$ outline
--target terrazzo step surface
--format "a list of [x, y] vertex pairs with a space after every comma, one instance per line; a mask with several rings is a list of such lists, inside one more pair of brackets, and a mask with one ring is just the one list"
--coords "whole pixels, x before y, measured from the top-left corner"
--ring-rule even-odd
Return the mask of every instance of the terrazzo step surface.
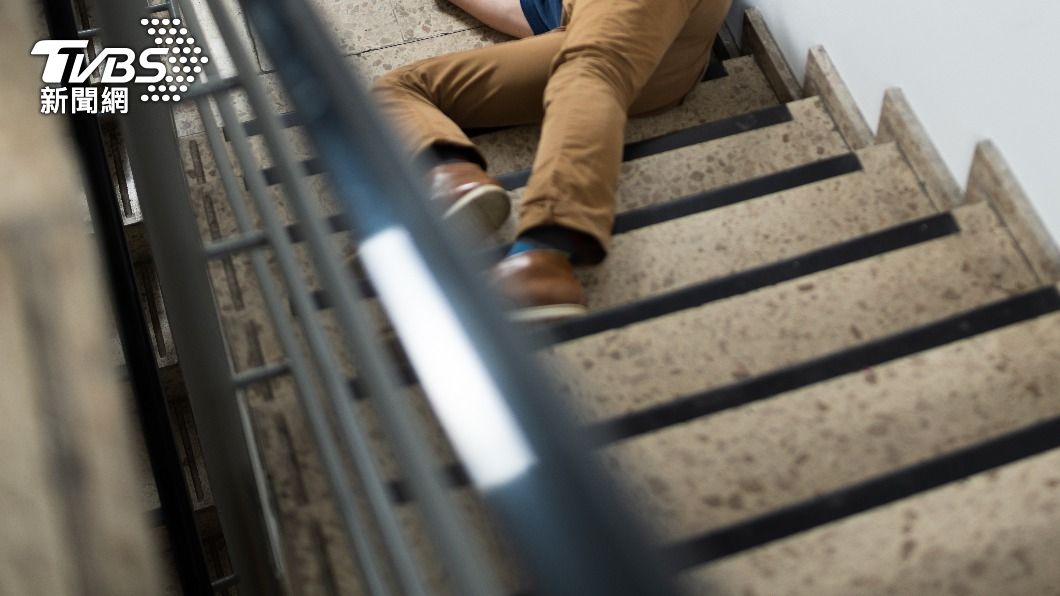
[[[306, 427], [299, 406], [291, 402], [293, 391], [288, 380], [282, 379], [263, 391], [255, 389], [250, 396], [257, 440], [264, 466], [268, 470], [270, 493], [283, 537], [282, 544], [291, 572], [290, 582], [296, 586], [331, 586], [331, 591], [310, 592], [323, 594], [364, 593], [341, 518], [335, 510], [327, 477], [318, 456], [313, 436]], [[524, 584], [502, 536], [497, 533], [474, 493], [465, 490], [452, 493], [454, 510], [460, 512], [478, 549], [483, 553], [509, 593], [515, 593]], [[445, 565], [435, 550], [415, 504], [406, 498], [392, 498], [394, 515], [418, 564], [429, 593], [443, 595], [458, 594], [448, 583]], [[375, 420], [366, 420], [366, 424], [377, 448], [383, 445]], [[358, 413], [364, 415], [368, 412], [365, 402], [357, 402]], [[378, 547], [381, 543], [372, 530], [369, 540]], [[367, 507], [366, 499], [358, 493], [357, 499], [361, 507]], [[386, 461], [382, 469], [392, 471], [393, 461]], [[390, 458], [389, 454], [376, 454], [381, 458]], [[350, 469], [350, 478], [356, 477]]]
[[[634, 142], [778, 105], [777, 99], [752, 57], [741, 57], [726, 62], [727, 76], [700, 83], [681, 106], [658, 114], [630, 119], [626, 133], [626, 142]], [[540, 132], [540, 126], [526, 126], [512, 128], [475, 136], [473, 140], [487, 158], [492, 173], [501, 174], [526, 168], [532, 164]], [[283, 131], [288, 149], [297, 160], [311, 159], [315, 154], [303, 129], [297, 125]], [[269, 168], [274, 162], [261, 135], [250, 136], [251, 147], [262, 168]], [[203, 144], [206, 136], [199, 134], [184, 137], [184, 145], [191, 141]], [[274, 184], [279, 181], [274, 173], [268, 173], [269, 182]], [[318, 176], [318, 167], [314, 164], [308, 169], [312, 175]], [[191, 162], [185, 154], [184, 163]]]
[[[791, 256], [855, 236], [921, 217], [931, 212], [930, 202], [921, 191], [915, 178], [894, 146], [884, 145], [858, 152], [866, 170], [762, 199], [756, 209], [747, 210], [755, 201], [683, 218], [636, 232], [618, 236], [615, 252], [603, 266], [579, 271], [583, 277], [599, 272], [604, 284], [587, 283], [593, 307], [598, 308], [632, 300]], [[398, 470], [388, 447], [381, 443], [383, 436], [371, 408], [360, 402], [366, 424], [380, 444], [376, 452], [387, 478], [398, 478]], [[417, 390], [414, 400], [437, 453], [444, 454], [444, 462], [454, 462], [449, 446]], [[733, 250], [720, 252], [718, 256], [739, 255], [738, 261], [709, 258], [681, 259], [682, 250], [698, 256], [705, 247], [709, 251], [724, 242], [732, 242]], [[609, 269], [627, 276], [607, 286]], [[783, 234], [792, 234], [791, 242], [783, 242]], [[652, 260], [654, 255], [667, 260], [661, 263]], [[712, 246], [703, 242], [707, 238], [716, 243]], [[630, 278], [637, 284], [623, 283]]]
[[[806, 178], [799, 168], [814, 168], [830, 160], [819, 160], [770, 174], [777, 186], [793, 186], [780, 192], [755, 197], [755, 186], [763, 177], [745, 181], [749, 198], [728, 206], [673, 218], [662, 223], [616, 235], [610, 255], [602, 265], [578, 269], [578, 274], [587, 290], [591, 308], [604, 308], [789, 256], [858, 234], [862, 234], [930, 214], [934, 209], [905, 160], [893, 144], [872, 147], [854, 154], [842, 153], [842, 147], [829, 143], [828, 151], [838, 152], [837, 161], [847, 158], [862, 171], [847, 167], [849, 174], [815, 173], [810, 179], [824, 178], [818, 182], [796, 186], [795, 178]], [[511, 238], [514, 225], [514, 215], [499, 236]], [[702, 153], [710, 150], [706, 145], [679, 150], [686, 153]], [[619, 217], [639, 217], [634, 209], [628, 209]], [[705, 190], [728, 194], [733, 186]], [[317, 288], [314, 271], [307, 273], [312, 287]], [[657, 204], [662, 206], [685, 197], [675, 197]], [[720, 197], [704, 197], [708, 202], [729, 199]], [[345, 247], [345, 254], [351, 254], [353, 248]], [[685, 190], [697, 187], [689, 182]]]
[[[617, 214], [665, 202], [681, 197], [749, 180], [810, 163], [846, 154], [849, 149], [828, 113], [818, 99], [812, 98], [788, 104], [792, 120], [640, 158], [622, 164], [616, 201]], [[512, 217], [497, 235], [503, 240], [512, 239], [518, 205], [523, 193], [521, 188], [512, 193], [514, 205]]]
[[[451, 503], [466, 525], [472, 543], [489, 563], [489, 569], [497, 580], [504, 594], [528, 594], [529, 581], [518, 565], [512, 546], [507, 541], [501, 528], [496, 524], [477, 494], [469, 489], [450, 492]], [[453, 585], [444, 561], [434, 550], [433, 544], [425, 524], [422, 514], [413, 502], [399, 507], [398, 514], [416, 554], [424, 563], [424, 584], [430, 594], [462, 596]]]
[[695, 569], [682, 577], [688, 592], [727, 595], [790, 595], [843, 596], [851, 594], [890, 594], [903, 595], [943, 594], [992, 596], [1006, 594], [1054, 596], [1060, 593], [1060, 565], [1056, 565], [1056, 553], [1060, 551], [1060, 526], [1056, 522], [1060, 507], [1060, 450], [1053, 450], [862, 514]]
[[[712, 215], [717, 215], [717, 229], [749, 245], [760, 244], [759, 250], [778, 252], [758, 259], [728, 263], [706, 258], [674, 267], [682, 275], [687, 267], [692, 277], [689, 282], [701, 281], [803, 253], [798, 248], [785, 251], [769, 229], [779, 230], [777, 234], [785, 233], [788, 228], [804, 230], [795, 242], [803, 242], [807, 236], [813, 239], [813, 231], [830, 229], [827, 225], [830, 216], [837, 218], [831, 241], [843, 240], [839, 233], [855, 236], [868, 232], [864, 218], [872, 217], [876, 229], [914, 219], [931, 211], [929, 203], [893, 146], [880, 146], [860, 152], [868, 165], [867, 173], [848, 175], [844, 181], [826, 183], [825, 189], [794, 191], [797, 200], [803, 197], [810, 199], [804, 219], [818, 222], [816, 227], [791, 225], [794, 219], [790, 212], [773, 203], [761, 208], [762, 218], [746, 216], [739, 226], [732, 215], [724, 212], [699, 214], [705, 219]], [[399, 477], [399, 470], [377, 422], [373, 409], [364, 402], [358, 402], [358, 408], [370, 434], [377, 444], [376, 454], [386, 478], [395, 479]], [[418, 390], [413, 390], [411, 396], [432, 445], [445, 464], [455, 461], [451, 448], [430, 412], [429, 407]], [[650, 263], [638, 263], [635, 277], [641, 284], [655, 284], [655, 280], [667, 280], [671, 274], [668, 268]], [[643, 240], [642, 245], [629, 247], [626, 254], [637, 255], [655, 250], [662, 238], [674, 238], [676, 234], [668, 231], [668, 225], [653, 226], [659, 235]], [[686, 245], [676, 244], [686, 250], [694, 251], [699, 246], [705, 246], [703, 238], [718, 239], [714, 228], [703, 229], [690, 226]], [[859, 185], [868, 187], [857, 201], [847, 201], [855, 194], [828, 192], [838, 190], [851, 190]], [[749, 234], [745, 226], [758, 226], [764, 223], [773, 226], [760, 235]], [[885, 172], [893, 172], [899, 170], [894, 176], [895, 184], [890, 186], [880, 179], [869, 180], [870, 176], [886, 177]], [[738, 254], [754, 256], [752, 247], [732, 251]], [[892, 205], [886, 205], [887, 192], [897, 192]], [[765, 197], [762, 201], [783, 201], [784, 197]], [[669, 223], [681, 226], [693, 216]], [[623, 264], [620, 271], [629, 272], [634, 264]], [[723, 267], [701, 274], [702, 267]], [[619, 291], [627, 291], [627, 286], [618, 285]], [[845, 219], [843, 213], [851, 213], [851, 219]], [[680, 254], [670, 247], [670, 255]], [[830, 243], [818, 241], [818, 245], [825, 246]], [[632, 296], [628, 301], [645, 296]], [[794, 284], [799, 285], [803, 282], [795, 279]], [[975, 229], [964, 233], [976, 234]], [[974, 242], [967, 238], [961, 242]], [[841, 208], [848, 202], [849, 208]], [[593, 383], [591, 376], [586, 382]]]
[[[658, 114], [630, 119], [626, 129], [626, 142], [633, 142], [776, 105], [779, 101], [753, 57], [745, 56], [723, 61], [728, 76], [699, 83], [681, 106]], [[523, 126], [476, 136], [473, 140], [487, 160], [491, 173], [498, 174], [529, 168], [533, 162], [540, 134], [540, 126]]]
[[897, 147], [887, 144], [858, 151], [857, 157], [864, 169], [656, 224], [616, 235], [607, 259], [599, 266], [580, 268], [576, 271], [586, 290], [591, 309], [612, 307], [773, 262], [929, 215], [935, 210]]
[[555, 345], [541, 353], [541, 363], [551, 369], [586, 421], [598, 421], [624, 415], [727, 384], [929, 322], [1028, 290], [1036, 280], [989, 206], [980, 204], [956, 210], [953, 214], [960, 232], [755, 291]]
[[653, 521], [662, 542], [682, 540], [847, 486], [1020, 428], [1060, 414], [1060, 314], [1050, 314], [767, 399], [624, 441], [601, 452], [608, 468], [628, 485], [634, 507]]
[[[627, 477], [640, 510], [658, 521], [661, 541], [679, 540], [1026, 423], [1055, 411], [1049, 397], [1057, 394], [1055, 315], [854, 373], [761, 402], [629, 439], [602, 451], [616, 473]], [[947, 316], [1031, 288], [1033, 277], [987, 207], [957, 211], [963, 232], [749, 293], [561, 345], [548, 358], [575, 372], [573, 387], [587, 421], [600, 422], [693, 392], [727, 384]], [[980, 593], [1060, 594], [1060, 571], [1054, 560], [1060, 541], [1056, 523], [1059, 453], [1053, 453], [699, 568], [684, 576], [691, 593], [755, 594]], [[889, 146], [858, 152], [867, 170], [620, 234], [604, 267], [580, 271], [596, 310], [620, 306], [766, 265], [927, 215], [933, 210], [901, 157]], [[250, 388], [245, 397], [256, 427], [283, 536], [283, 554], [295, 591], [309, 595], [365, 592], [289, 378]], [[789, 104], [794, 120], [624, 163], [617, 208], [623, 213], [842, 155], [850, 150], [819, 100], [813, 98]], [[346, 52], [363, 82], [416, 59], [503, 41], [444, 1], [396, 0], [355, 6], [317, 2]], [[700, 84], [684, 105], [668, 113], [630, 121], [626, 140], [633, 142], [776, 105], [779, 101], [752, 57], [726, 61], [729, 76]], [[238, 371], [282, 359], [244, 254], [210, 263]], [[503, 542], [470, 489], [452, 494], [508, 593], [525, 593]], [[532, 162], [538, 129], [525, 127], [475, 137], [498, 175], [526, 169]], [[413, 502], [394, 500], [431, 594], [451, 594], [444, 565], [432, 551]], [[385, 479], [401, 475], [369, 401], [355, 402]], [[200, 193], [204, 237], [219, 239], [235, 231], [222, 194]], [[413, 388], [408, 394], [433, 449], [448, 463], [453, 454], [420, 394]], [[211, 162], [199, 158], [202, 135], [182, 142], [189, 177], [204, 185], [217, 177]], [[338, 212], [322, 176], [313, 175], [308, 183], [324, 214]], [[301, 129], [286, 129], [287, 147], [301, 160], [314, 156]], [[202, 130], [186, 106], [177, 110], [182, 138]], [[274, 74], [263, 74], [270, 103], [287, 106]], [[278, 184], [270, 190], [284, 223], [294, 222]], [[303, 245], [295, 253], [311, 287], [319, 287]], [[273, 163], [259, 136], [250, 142], [262, 168]], [[326, 333], [337, 346], [333, 313], [321, 313]], [[346, 233], [334, 237], [344, 255], [353, 253]], [[342, 374], [356, 375], [351, 357], [345, 354]], [[235, 101], [240, 117], [252, 117], [244, 99]], [[511, 239], [511, 221], [499, 238]]]
[[[815, 97], [787, 105], [792, 120], [652, 155], [623, 163], [617, 199], [618, 215], [735, 184], [752, 183], [761, 177], [782, 175], [793, 168], [809, 167], [849, 155], [849, 150], [822, 104]], [[870, 230], [874, 214], [891, 213], [882, 217], [905, 218], [910, 214], [925, 213], [930, 206], [920, 198], [918, 186], [903, 158], [890, 145], [878, 150], [872, 149], [864, 153], [867, 165], [880, 178], [874, 188], [864, 190], [879, 193], [877, 202], [869, 201], [863, 216], [852, 216], [849, 222], [839, 222], [839, 210], [835, 216], [822, 213], [821, 217], [829, 219], [820, 225], [818, 238], [825, 237], [831, 225]], [[513, 208], [511, 217], [492, 239], [494, 243], [510, 242], [514, 236], [518, 208]], [[792, 245], [784, 248], [812, 243], [813, 233], [797, 233]], [[858, 181], [848, 181], [834, 190], [855, 192]], [[621, 260], [621, 235], [616, 242], [616, 262]], [[319, 288], [310, 267], [308, 277], [311, 288]], [[889, 186], [881, 178], [889, 173], [895, 178]], [[521, 190], [511, 193], [516, 206], [521, 197]], [[343, 254], [352, 254], [352, 248], [343, 242]], [[828, 189], [819, 187], [821, 205]], [[313, 183], [324, 184], [321, 176], [312, 176]], [[639, 268], [625, 272], [634, 277], [640, 273]], [[675, 225], [692, 227], [700, 224], [683, 222]], [[594, 272], [588, 272], [587, 282], [592, 285]], [[606, 271], [615, 271], [617, 266], [605, 264]], [[703, 245], [703, 238], [695, 238], [695, 245]], [[324, 212], [332, 212], [325, 204]]]

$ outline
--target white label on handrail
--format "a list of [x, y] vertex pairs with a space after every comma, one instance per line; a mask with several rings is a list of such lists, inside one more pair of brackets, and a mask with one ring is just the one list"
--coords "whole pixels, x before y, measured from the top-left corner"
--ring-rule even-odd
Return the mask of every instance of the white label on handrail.
[[508, 483], [526, 472], [535, 462], [535, 458], [505, 400], [474, 349], [472, 343], [424, 262], [416, 252], [407, 231], [397, 228], [388, 228], [363, 242], [359, 252], [379, 297], [401, 339], [431, 405], [474, 482], [480, 489], [489, 489]]

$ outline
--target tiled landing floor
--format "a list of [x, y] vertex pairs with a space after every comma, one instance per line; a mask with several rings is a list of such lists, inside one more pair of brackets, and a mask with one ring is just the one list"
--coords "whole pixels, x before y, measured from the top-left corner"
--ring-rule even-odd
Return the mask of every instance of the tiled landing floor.
[[[333, 38], [350, 65], [366, 84], [389, 70], [425, 58], [500, 42], [509, 38], [487, 28], [446, 0], [308, 0], [324, 23], [330, 26]], [[259, 74], [276, 109], [281, 113], [288, 111], [288, 103], [280, 91], [268, 57], [258, 49], [260, 45], [254, 36], [248, 34], [243, 41], [253, 53], [259, 68]], [[178, 135], [182, 137], [203, 132], [194, 104], [180, 104], [174, 111]], [[253, 117], [245, 98], [239, 93], [236, 101], [237, 112], [244, 121]], [[249, 29], [243, 15], [234, 2], [228, 2], [232, 14], [245, 29]], [[212, 45], [217, 48], [216, 36], [211, 34], [209, 23], [203, 23]], [[218, 60], [223, 72], [231, 72], [223, 55]], [[199, 12], [203, 13], [202, 0], [192, 0]]]

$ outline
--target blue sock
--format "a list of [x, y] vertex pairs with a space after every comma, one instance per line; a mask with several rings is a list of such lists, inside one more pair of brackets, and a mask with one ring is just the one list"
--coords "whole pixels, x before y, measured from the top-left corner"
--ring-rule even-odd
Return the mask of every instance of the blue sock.
[[560, 252], [568, 259], [572, 259], [576, 256], [578, 247], [583, 241], [581, 232], [558, 226], [543, 226], [528, 230], [518, 237], [506, 256], [511, 256], [534, 250], [552, 250]]

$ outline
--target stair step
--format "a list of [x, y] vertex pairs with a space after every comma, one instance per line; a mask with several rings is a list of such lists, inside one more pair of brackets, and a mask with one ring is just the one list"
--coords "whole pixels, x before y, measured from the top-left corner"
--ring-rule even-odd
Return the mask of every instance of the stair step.
[[[262, 455], [270, 474], [270, 480], [281, 522], [286, 525], [285, 532], [295, 532], [309, 520], [328, 531], [322, 536], [311, 535], [293, 539], [293, 547], [309, 554], [315, 549], [325, 549], [324, 557], [337, 567], [348, 554], [340, 530], [333, 525], [328, 484], [317, 460], [311, 434], [302, 425], [300, 414], [279, 403], [258, 406], [258, 440]], [[384, 478], [390, 478], [390, 493], [396, 516], [407, 542], [423, 573], [422, 578], [432, 594], [446, 595], [457, 593], [448, 583], [444, 563], [433, 549], [433, 543], [420, 515], [418, 504], [410, 499], [408, 486], [398, 480], [401, 469], [370, 400], [356, 400], [354, 409], [371, 442], [372, 450]], [[496, 572], [507, 593], [518, 593], [526, 584], [505, 541], [475, 493], [467, 488], [451, 492], [452, 505], [459, 511], [476, 546], [491, 562], [490, 568]], [[423, 424], [425, 439], [442, 462], [451, 465], [455, 458], [419, 389], [411, 389], [407, 396]], [[466, 487], [466, 477], [455, 483]], [[356, 478], [351, 467], [350, 478]], [[355, 581], [351, 576], [344, 581]]]
[[[746, 56], [724, 61], [728, 76], [700, 83], [681, 106], [659, 114], [630, 119], [626, 131], [627, 142], [639, 141], [697, 125], [759, 110], [779, 103], [766, 78], [751, 56]], [[540, 126], [524, 126], [476, 136], [473, 140], [487, 159], [491, 173], [500, 174], [529, 168], [533, 161], [540, 133]]]
[[[858, 154], [866, 170], [761, 199], [740, 204], [719, 212], [709, 212], [617, 236], [612, 256], [601, 267], [584, 269], [580, 273], [591, 280], [598, 270], [603, 284], [586, 283], [595, 309], [674, 289], [686, 278], [693, 282], [787, 257], [843, 239], [843, 235], [861, 234], [913, 219], [931, 211], [931, 205], [901, 155], [892, 144], [868, 148]], [[669, 274], [663, 265], [637, 257], [658, 254], [662, 259], [681, 255], [673, 246], [700, 247], [703, 237], [732, 244], [729, 253], [742, 259], [736, 263], [702, 258], [673, 267], [676, 275], [660, 286], [655, 286], [656, 273]], [[384, 444], [371, 407], [363, 406], [362, 418], [381, 442], [376, 451], [386, 478], [398, 478], [398, 469], [388, 446]], [[444, 455], [444, 462], [454, 461], [449, 447], [417, 391], [413, 402], [421, 412], [436, 452]], [[638, 285], [618, 283], [609, 287], [607, 271], [636, 272], [630, 275]], [[784, 234], [793, 235], [791, 222], [801, 218], [817, 220], [787, 243], [782, 240]], [[734, 220], [754, 227], [752, 232], [732, 224]], [[638, 288], [651, 285], [651, 291], [637, 292]], [[758, 207], [749, 212], [744, 206]]]
[[[776, 594], [812, 594], [826, 596], [852, 594], [1056, 594], [1060, 581], [1060, 569], [1055, 558], [1060, 546], [1056, 517], [1060, 507], [1060, 449], [1046, 452], [838, 522], [697, 569], [683, 576], [691, 593]], [[1043, 395], [1055, 399], [1057, 392], [1055, 384]], [[1022, 355], [1028, 351], [1014, 345]]]
[[[710, 141], [665, 151], [622, 164], [616, 201], [618, 213], [669, 202], [674, 199], [754, 179], [818, 161], [847, 154], [849, 150], [819, 99], [811, 98], [786, 105], [791, 114], [791, 120], [725, 136]], [[516, 208], [512, 217], [498, 235], [502, 239], [510, 241], [514, 236]], [[522, 189], [512, 192], [514, 202], [522, 199]]]
[[[473, 544], [489, 563], [489, 568], [495, 576], [503, 593], [513, 595], [528, 594], [529, 580], [519, 567], [512, 546], [507, 541], [502, 530], [493, 520], [488, 510], [476, 494], [469, 490], [451, 492], [450, 501], [468, 530], [469, 537]], [[398, 508], [398, 514], [413, 552], [420, 564], [424, 584], [432, 594], [457, 596], [458, 592], [452, 584], [443, 559], [434, 551], [431, 539], [419, 509], [413, 502]]]
[[[699, 201], [730, 200], [731, 189], [721, 189], [736, 184], [746, 185], [735, 190], [745, 198], [854, 171], [861, 165], [848, 149], [830, 117], [816, 97], [780, 107], [791, 116], [777, 124], [729, 135], [711, 141], [651, 155], [624, 164], [617, 199], [619, 216], [616, 225], [630, 227], [643, 224], [646, 218], [659, 218], [658, 214], [640, 214], [635, 210], [670, 205], [678, 197], [686, 197], [717, 190], [720, 196], [700, 197]], [[891, 168], [896, 178], [895, 188], [877, 191], [891, 196], [914, 192], [918, 185], [909, 186], [908, 166], [894, 158], [885, 166], [882, 157], [877, 160], [870, 156], [870, 165]], [[514, 238], [517, 210], [513, 209], [512, 215], [496, 236], [503, 242], [509, 242]], [[331, 229], [338, 231], [344, 226], [337, 217], [327, 222]], [[315, 298], [320, 307], [327, 307], [323, 294], [317, 291]], [[521, 191], [514, 191], [513, 201], [521, 200]], [[801, 166], [814, 171], [790, 171]], [[318, 287], [311, 274], [310, 287]], [[738, 131], [743, 129], [737, 125], [728, 128]]]
[[[368, 400], [357, 400], [356, 410], [367, 433], [373, 444], [373, 453], [378, 463], [380, 472], [383, 477], [392, 481], [391, 493], [397, 503], [407, 500], [407, 487], [396, 482], [401, 476], [401, 466], [375, 409]], [[417, 386], [408, 389], [406, 395], [411, 406], [417, 414], [416, 418], [423, 432], [423, 439], [430, 446], [431, 450], [443, 465], [455, 466], [457, 459], [453, 449], [433, 413], [431, 407], [421, 389]], [[454, 468], [453, 475], [460, 474], [454, 484], [466, 484], [466, 478], [458, 468]]]
[[[381, 76], [397, 68], [420, 60], [508, 41], [508, 37], [484, 27], [421, 40], [415, 43], [398, 45], [372, 50], [350, 57], [355, 73], [367, 88]], [[726, 61], [712, 59], [704, 80], [708, 82], [736, 75], [733, 79], [710, 93], [715, 100], [710, 104], [720, 104], [720, 98], [729, 98], [728, 105], [738, 105], [738, 101], [744, 101], [750, 106], [756, 106], [763, 98], [774, 97], [763, 74], [751, 57], [740, 57], [730, 60], [728, 55], [719, 51], [716, 41], [715, 54]], [[286, 102], [273, 87], [277, 86], [273, 73], [263, 75], [262, 80], [270, 94], [284, 110], [290, 109]], [[281, 126], [287, 128], [302, 126], [297, 113], [285, 111], [278, 115]], [[253, 119], [242, 122], [247, 136], [261, 135], [263, 127], [260, 120]], [[178, 128], [190, 129], [195, 125], [179, 121], [188, 117], [188, 113], [177, 113]], [[237, 101], [236, 110], [244, 117], [249, 109]], [[180, 135], [184, 136], [202, 131], [197, 129]], [[719, 109], [713, 105], [709, 105], [707, 109]]]
[[926, 323], [1028, 290], [1036, 281], [988, 205], [980, 204], [958, 209], [953, 214], [961, 232], [757, 290], [562, 343], [542, 352], [542, 362], [552, 369], [587, 421], [597, 421], [621, 416], [839, 350]]
[[[627, 142], [636, 142], [697, 125], [730, 117], [777, 105], [777, 101], [757, 66], [745, 58], [726, 62], [730, 75], [701, 83], [686, 102], [678, 108], [657, 115], [631, 119], [627, 129]], [[492, 174], [503, 174], [529, 168], [533, 161], [540, 132], [539, 125], [504, 129], [475, 136], [474, 141], [487, 159]], [[306, 175], [315, 176], [323, 172], [323, 165], [314, 155], [300, 127], [288, 131], [288, 142], [293, 154], [301, 159]], [[262, 140], [253, 136], [251, 142], [262, 166], [267, 183], [274, 186], [281, 182], [279, 171], [275, 168]]]
[[864, 169], [728, 205], [724, 196], [716, 197], [722, 207], [616, 235], [608, 259], [600, 266], [583, 268], [578, 271], [593, 309], [612, 307], [786, 258], [923, 217], [935, 211], [929, 199], [922, 191], [915, 176], [894, 144], [871, 147], [856, 153]]
[[1054, 313], [767, 399], [609, 446], [602, 455], [610, 470], [627, 482], [638, 509], [655, 522], [663, 541], [681, 540], [904, 467], [943, 453], [965, 447], [1060, 414], [1060, 369], [1060, 314]]
[[[993, 221], [992, 217], [987, 213], [982, 213], [982, 209], [970, 208], [966, 217], [964, 217], [965, 222], [972, 221], [972, 226], [965, 223], [962, 235], [950, 239], [960, 242], [957, 244], [947, 245], [935, 250], [934, 253], [942, 252], [947, 254], [943, 257], [947, 260], [938, 267], [932, 269], [924, 275], [930, 276], [934, 272], [941, 271], [945, 272], [945, 263], [953, 264], [961, 255], [946, 252], [955, 251], [966, 244], [976, 242], [980, 236], [992, 236], [995, 241], [987, 245], [987, 250], [1000, 242], [1004, 245], [1003, 236], [1001, 240], [997, 239], [997, 231], [993, 229], [986, 231], [980, 231], [973, 228], [980, 227], [989, 227]], [[399, 477], [399, 470], [389, 448], [385, 443], [372, 408], [366, 402], [358, 402], [358, 406], [362, 419], [370, 430], [370, 434], [379, 441], [376, 452], [385, 477], [395, 479]], [[431, 443], [434, 447], [436, 453], [442, 456], [443, 461], [447, 463], [455, 461], [447, 441], [431, 415], [429, 407], [418, 390], [414, 389], [411, 394], [412, 403], [421, 414], [421, 419]], [[599, 418], [607, 418], [611, 414], [630, 414], [605, 424], [607, 426], [616, 427], [609, 430], [617, 430], [620, 434], [639, 433], [652, 428], [642, 428], [643, 423], [632, 414], [628, 409], [622, 410], [605, 409]], [[1019, 289], [1024, 288], [1023, 283], [1029, 283], [1029, 277], [1013, 275], [1007, 287]], [[642, 303], [632, 303], [625, 308], [626, 312], [641, 313], [647, 310]], [[882, 147], [866, 150], [866, 154], [885, 154], [891, 152], [894, 148]], [[857, 341], [857, 337], [850, 334], [847, 329], [843, 328], [837, 334], [851, 343]], [[844, 276], [838, 286], [837, 292], [843, 292], [851, 282], [848, 276]], [[795, 284], [799, 287], [806, 282], [806, 278], [799, 278], [792, 281], [788, 285]], [[876, 268], [872, 265], [866, 265], [867, 261], [861, 261], [856, 264], [860, 264], [863, 270], [867, 269], [871, 270]], [[856, 251], [849, 249], [837, 252], [840, 257]], [[591, 372], [585, 380], [586, 384], [592, 383], [594, 379]], [[805, 269], [812, 265], [810, 259], [803, 259]], [[766, 288], [774, 291], [779, 290], [782, 295], [784, 291], [782, 285], [775, 288]], [[687, 352], [692, 359], [696, 358], [697, 350]], [[851, 275], [863, 277], [868, 274], [855, 272]], [[640, 383], [651, 383], [652, 379], [646, 379]], [[585, 340], [591, 340], [598, 335], [591, 335]], [[641, 324], [651, 326], [652, 320]], [[563, 350], [566, 346], [560, 346], [555, 350]], [[889, 330], [885, 327], [880, 333], [885, 333]], [[825, 270], [825, 274], [838, 270]], [[635, 373], [639, 376], [649, 376], [646, 374]], [[918, 257], [914, 255], [906, 258], [914, 259]], [[608, 317], [607, 313], [601, 313], [604, 318]], [[856, 333], [869, 333], [870, 331], [860, 331]], [[674, 393], [674, 397], [685, 394]], [[988, 262], [990, 257], [982, 257]], [[775, 298], [765, 298], [766, 302]], [[865, 239], [859, 239], [854, 242], [861, 242]], [[983, 283], [989, 285], [990, 279]], [[1000, 269], [1000, 264], [993, 266]], [[1003, 256], [1001, 263], [1007, 257]], [[644, 390], [650, 393], [650, 388]], [[682, 315], [681, 311], [675, 315]], [[784, 352], [778, 348], [777, 352]], [[766, 366], [762, 371], [768, 370]], [[1011, 256], [1011, 251], [1006, 255]], [[665, 418], [665, 413], [660, 417]], [[622, 333], [620, 331], [610, 333]], [[621, 368], [621, 364], [615, 368]], [[682, 311], [687, 313], [690, 311]], [[856, 278], [855, 281], [861, 278]], [[666, 382], [664, 377], [663, 382]]]

